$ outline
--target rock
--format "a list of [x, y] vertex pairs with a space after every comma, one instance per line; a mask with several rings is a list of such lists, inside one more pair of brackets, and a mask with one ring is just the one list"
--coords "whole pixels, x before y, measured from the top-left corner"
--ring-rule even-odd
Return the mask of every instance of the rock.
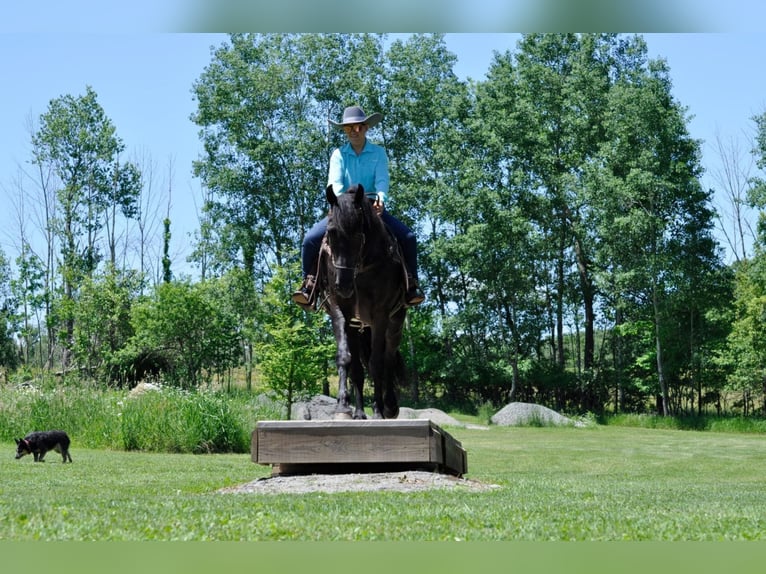
[[129, 391], [128, 396], [130, 398], [134, 398], [142, 395], [148, 392], [157, 392], [162, 390], [160, 385], [148, 382], [141, 382]]
[[[324, 395], [316, 395], [309, 400], [295, 403], [291, 411], [291, 420], [328, 420], [334, 418], [338, 399]], [[437, 425], [464, 426], [462, 423], [438, 409], [431, 408], [421, 409], [414, 409], [407, 407], [400, 407], [398, 419], [402, 420], [411, 419], [428, 419]]]
[[507, 405], [491, 417], [491, 422], [499, 426], [575, 426], [575, 421], [556, 412], [546, 407], [534, 404], [518, 402], [514, 402]]
[[316, 395], [307, 401], [294, 403], [291, 410], [291, 420], [328, 420], [334, 418], [337, 403], [337, 399], [326, 395]]
[[464, 426], [458, 420], [438, 409], [431, 408], [421, 409], [414, 409], [407, 407], [400, 407], [398, 419], [428, 419], [438, 425]]

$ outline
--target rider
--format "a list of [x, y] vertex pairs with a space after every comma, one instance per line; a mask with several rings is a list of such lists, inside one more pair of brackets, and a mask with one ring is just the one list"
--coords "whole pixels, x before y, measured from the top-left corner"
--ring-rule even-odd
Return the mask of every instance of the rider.
[[[415, 234], [404, 224], [384, 209], [389, 187], [388, 157], [383, 147], [369, 142], [366, 137], [367, 131], [382, 121], [382, 114], [376, 113], [367, 116], [359, 105], [345, 108], [341, 122], [329, 121], [332, 125], [345, 131], [349, 142], [331, 152], [327, 185], [332, 185], [336, 195], [342, 194], [354, 184], [361, 184], [369, 198], [374, 200], [374, 208], [388, 228], [396, 237], [402, 250], [407, 270], [407, 290], [404, 301], [408, 307], [422, 303], [425, 298], [419, 287], [417, 277], [417, 247]], [[327, 216], [311, 228], [305, 236], [302, 246], [302, 260], [303, 284], [292, 296], [293, 301], [308, 311], [314, 308], [313, 295], [317, 262], [322, 240], [327, 226]]]

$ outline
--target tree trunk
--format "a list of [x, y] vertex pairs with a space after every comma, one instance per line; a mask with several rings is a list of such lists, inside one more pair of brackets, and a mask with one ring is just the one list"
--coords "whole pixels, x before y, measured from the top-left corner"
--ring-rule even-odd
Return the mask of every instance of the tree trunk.
[[563, 370], [565, 366], [564, 337], [563, 305], [565, 293], [565, 275], [563, 255], [563, 244], [560, 248], [556, 271], [557, 275], [556, 279], [557, 283], [556, 304], [556, 364]]
[[593, 368], [595, 353], [594, 320], [594, 289], [589, 272], [589, 268], [582, 244], [579, 238], [575, 237], [574, 247], [577, 259], [577, 264], [583, 300], [584, 320], [584, 332], [583, 367], [585, 372], [589, 372]]
[[657, 295], [657, 287], [655, 283], [653, 286], [652, 294], [654, 313], [655, 332], [656, 356], [658, 379], [662, 401], [662, 416], [669, 416], [669, 400], [663, 362], [662, 346], [660, 336], [660, 317], [658, 300]]

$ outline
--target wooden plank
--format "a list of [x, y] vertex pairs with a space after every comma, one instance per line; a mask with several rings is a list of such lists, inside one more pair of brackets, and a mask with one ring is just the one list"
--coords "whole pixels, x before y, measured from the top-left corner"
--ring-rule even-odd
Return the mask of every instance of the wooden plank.
[[466, 470], [466, 455], [460, 443], [428, 419], [409, 419], [405, 420], [260, 421], [251, 436], [251, 459], [258, 464], [272, 465], [280, 473], [321, 472], [317, 469], [335, 472], [360, 472], [359, 468], [369, 468], [368, 472], [379, 472], [381, 468], [404, 470], [416, 468], [442, 470], [461, 476]]
[[430, 427], [422, 421], [265, 421], [257, 424], [257, 463], [318, 463], [430, 461], [429, 446]]
[[434, 463], [398, 462], [400, 463], [327, 463], [323, 464], [307, 463], [296, 464], [284, 463], [272, 465], [272, 476], [319, 474], [355, 474], [416, 471], [437, 472], [443, 470], [451, 474], [457, 474], [446, 470]]
[[450, 469], [460, 477], [468, 472], [467, 459], [467, 452], [462, 448], [462, 444], [447, 433], [444, 433], [443, 444], [444, 459], [443, 463], [446, 468]]

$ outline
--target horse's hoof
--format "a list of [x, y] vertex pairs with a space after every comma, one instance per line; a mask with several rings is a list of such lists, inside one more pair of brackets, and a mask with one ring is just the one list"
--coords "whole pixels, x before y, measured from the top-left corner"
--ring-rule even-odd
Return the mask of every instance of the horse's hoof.
[[399, 410], [398, 406], [394, 408], [387, 408], [389, 407], [384, 408], [384, 410], [383, 415], [385, 419], [394, 419], [398, 418]]
[[367, 419], [367, 415], [363, 412], [359, 412], [361, 413], [355, 413], [353, 417], [354, 420], [365, 420]]

